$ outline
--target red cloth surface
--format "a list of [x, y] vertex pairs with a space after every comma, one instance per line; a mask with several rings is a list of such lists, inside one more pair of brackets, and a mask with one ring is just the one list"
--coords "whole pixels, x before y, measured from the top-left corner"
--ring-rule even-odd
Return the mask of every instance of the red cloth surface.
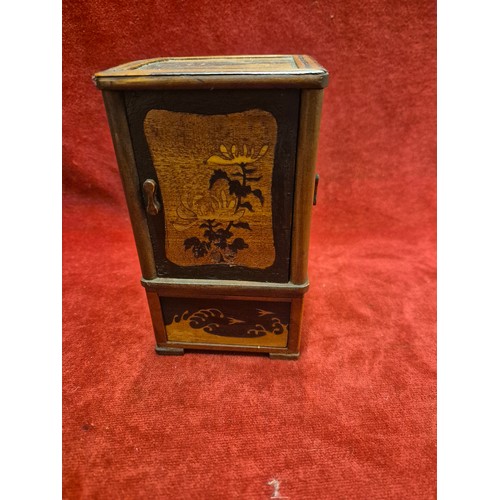
[[[357, 1], [234, 2], [76, 1], [64, 1], [63, 52], [64, 195], [63, 470], [63, 497], [69, 499], [266, 499], [274, 493], [269, 480], [280, 480], [280, 495], [293, 499], [427, 499], [436, 497], [436, 204], [436, 51], [435, 2]], [[160, 56], [243, 54], [248, 53], [306, 53], [316, 57], [333, 75], [325, 96], [317, 166], [321, 177], [313, 220], [309, 270], [311, 288], [305, 299], [302, 355], [299, 361], [272, 361], [265, 356], [192, 353], [179, 357], [157, 357], [139, 266], [100, 93], [91, 83], [93, 72], [131, 60]]]

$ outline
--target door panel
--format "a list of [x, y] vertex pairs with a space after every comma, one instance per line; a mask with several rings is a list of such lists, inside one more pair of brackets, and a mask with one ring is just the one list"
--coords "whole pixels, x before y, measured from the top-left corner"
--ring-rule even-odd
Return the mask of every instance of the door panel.
[[289, 280], [290, 245], [299, 103], [299, 92], [295, 90], [223, 91], [127, 92], [126, 97], [127, 111], [140, 183], [150, 178], [157, 183], [160, 209], [156, 215], [147, 215], [158, 276], [190, 278], [231, 279], [284, 282]]

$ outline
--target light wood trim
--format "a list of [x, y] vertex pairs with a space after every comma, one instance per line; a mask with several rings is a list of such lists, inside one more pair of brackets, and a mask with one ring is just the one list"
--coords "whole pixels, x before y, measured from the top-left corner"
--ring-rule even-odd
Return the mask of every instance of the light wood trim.
[[[174, 57], [158, 57], [128, 62], [96, 73], [94, 77], [98, 80], [101, 78], [119, 76], [167, 75], [176, 74], [218, 74], [222, 75], [234, 73], [245, 74], [259, 73], [280, 74], [285, 73], [289, 74], [298, 73], [327, 73], [326, 69], [311, 57], [303, 54], [260, 54], [231, 56], [224, 55], [214, 56]], [[157, 67], [152, 67], [155, 63]], [[164, 63], [162, 68], [161, 63]]]
[[303, 298], [298, 299], [292, 299], [291, 303], [290, 320], [289, 328], [288, 347], [288, 353], [299, 353], [300, 344], [301, 328], [303, 309]]
[[298, 285], [293, 283], [277, 283], [227, 280], [217, 280], [162, 278], [157, 278], [150, 280], [142, 279], [141, 284], [149, 291], [153, 291], [163, 296], [191, 297], [219, 295], [224, 296], [243, 296], [260, 297], [285, 298], [300, 297], [308, 290], [309, 284], [307, 281]]
[[297, 68], [301, 70], [307, 67], [305, 64], [303, 59], [298, 55], [293, 55], [293, 58]]
[[301, 97], [300, 119], [297, 155], [292, 236], [292, 244], [290, 278], [291, 283], [299, 284], [307, 282], [308, 277], [307, 270], [311, 217], [313, 202], [314, 187], [316, 166], [316, 158], [323, 94], [323, 90], [302, 90]]
[[326, 71], [314, 58], [309, 55], [305, 54], [303, 54], [298, 56], [303, 62], [305, 67], [316, 68], [320, 68]]
[[167, 342], [167, 338], [166, 333], [160, 301], [157, 293], [151, 292], [146, 293], [152, 321], [155, 336], [157, 344], [161, 344]]
[[202, 329], [193, 329], [188, 326], [180, 332], [176, 326], [170, 330], [167, 325], [166, 329], [168, 342], [176, 342], [193, 345], [210, 345], [233, 346], [258, 347], [262, 348], [271, 347], [276, 347], [286, 349], [288, 341], [288, 331], [279, 335], [266, 335], [262, 337], [244, 338], [233, 337], [229, 336], [225, 337], [212, 335], [206, 332]]
[[250, 295], [245, 296], [232, 294], [225, 295], [215, 294], [204, 292], [195, 293], [194, 291], [181, 291], [180, 293], [176, 293], [174, 289], [170, 290], [160, 289], [156, 292], [161, 298], [170, 298], [197, 299], [222, 300], [226, 301], [230, 300], [239, 301], [260, 301], [272, 303], [279, 302], [291, 302], [291, 297], [274, 297], [255, 295], [250, 296]]
[[103, 96], [120, 174], [126, 199], [143, 277], [147, 279], [155, 279], [156, 273], [153, 251], [138, 177], [123, 97], [122, 93], [110, 91], [103, 91]]
[[151, 90], [170, 89], [203, 89], [220, 88], [224, 89], [249, 88], [257, 89], [272, 88], [325, 88], [328, 84], [328, 73], [312, 71], [294, 74], [286, 73], [261, 73], [207, 74], [183, 74], [128, 76], [104, 76], [95, 78], [96, 86], [101, 89], [114, 90], [126, 90], [147, 89]]
[[166, 343], [158, 344], [159, 347], [169, 347], [186, 349], [203, 350], [230, 351], [261, 353], [270, 353], [274, 352], [281, 353], [287, 353], [290, 351], [286, 348], [266, 346], [251, 346], [239, 345], [217, 344], [196, 343], [176, 342], [167, 341]]

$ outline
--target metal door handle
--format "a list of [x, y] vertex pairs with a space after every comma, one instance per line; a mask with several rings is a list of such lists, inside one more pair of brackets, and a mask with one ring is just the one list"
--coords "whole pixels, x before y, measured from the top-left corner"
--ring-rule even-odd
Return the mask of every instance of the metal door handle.
[[319, 179], [320, 178], [319, 174], [316, 174], [315, 177], [314, 191], [313, 200], [313, 205], [316, 205], [317, 201], [317, 194]]
[[143, 192], [145, 196], [147, 201], [147, 205], [146, 210], [148, 214], [152, 215], [156, 215], [159, 213], [161, 206], [158, 200], [156, 195], [157, 187], [157, 183], [152, 179], [146, 179], [143, 184]]

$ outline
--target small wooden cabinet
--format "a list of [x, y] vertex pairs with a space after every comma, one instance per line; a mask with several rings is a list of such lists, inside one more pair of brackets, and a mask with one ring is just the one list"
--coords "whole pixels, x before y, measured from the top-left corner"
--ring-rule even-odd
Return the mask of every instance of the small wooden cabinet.
[[308, 288], [307, 267], [311, 213], [318, 177], [314, 174], [323, 89], [327, 84], [328, 72], [309, 57], [301, 55], [269, 55], [178, 58], [166, 58], [138, 61], [97, 73], [94, 78], [103, 95], [135, 238], [155, 334], [158, 354], [181, 354], [187, 348], [263, 352], [275, 358], [298, 358], [303, 298]]

